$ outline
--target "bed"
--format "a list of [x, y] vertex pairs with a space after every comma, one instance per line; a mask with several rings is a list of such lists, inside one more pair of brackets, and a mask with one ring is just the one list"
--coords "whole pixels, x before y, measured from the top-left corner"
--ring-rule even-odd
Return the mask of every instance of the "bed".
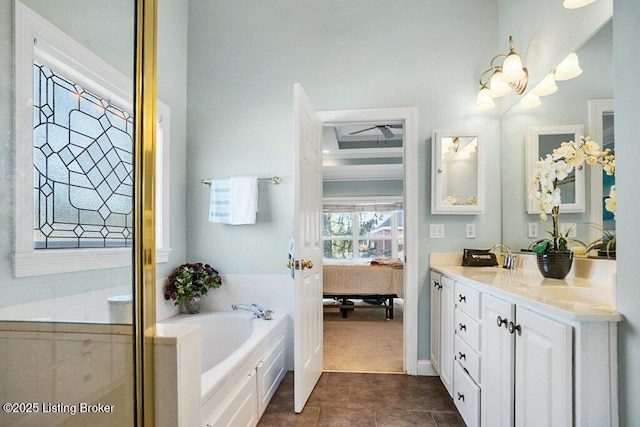
[[354, 309], [354, 305], [348, 299], [361, 299], [372, 303], [357, 308], [385, 308], [387, 319], [393, 319], [394, 298], [403, 298], [404, 290], [404, 274], [402, 262], [394, 258], [373, 258], [375, 259], [351, 263], [347, 263], [325, 260], [323, 267], [323, 297], [333, 299], [339, 303], [332, 306], [339, 307], [343, 318], [346, 318], [349, 311]]

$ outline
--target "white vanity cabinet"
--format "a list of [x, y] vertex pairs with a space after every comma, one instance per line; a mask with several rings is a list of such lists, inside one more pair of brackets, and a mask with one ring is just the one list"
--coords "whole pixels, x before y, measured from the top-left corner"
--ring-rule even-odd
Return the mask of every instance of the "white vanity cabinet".
[[454, 338], [453, 332], [454, 328], [454, 301], [453, 303], [454, 281], [435, 272], [431, 272], [430, 280], [431, 286], [430, 294], [431, 298], [431, 318], [430, 357], [432, 365], [440, 377], [450, 396], [453, 392], [453, 371], [454, 361], [453, 356], [454, 346], [453, 342]]
[[482, 316], [485, 323], [482, 329], [483, 361], [481, 368], [482, 388], [481, 420], [483, 426], [539, 426], [572, 426], [572, 327], [484, 292], [482, 298]]
[[436, 361], [440, 376], [468, 427], [522, 426], [617, 426], [617, 324], [622, 318], [605, 299], [594, 299], [599, 289], [586, 289], [582, 283], [574, 282], [565, 283], [566, 290], [582, 296], [582, 300], [552, 300], [560, 291], [561, 284], [532, 286], [536, 281], [543, 282], [536, 274], [525, 271], [479, 270], [447, 265], [432, 272], [432, 303], [435, 309], [432, 313], [432, 346], [432, 359]]

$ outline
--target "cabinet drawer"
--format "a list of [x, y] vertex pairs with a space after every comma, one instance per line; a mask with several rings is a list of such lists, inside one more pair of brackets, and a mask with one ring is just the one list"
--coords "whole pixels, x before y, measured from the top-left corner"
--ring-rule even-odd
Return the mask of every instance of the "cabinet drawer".
[[481, 350], [480, 345], [480, 324], [466, 313], [457, 308], [455, 309], [455, 320], [454, 324], [456, 335], [464, 339], [473, 349], [477, 351]]
[[480, 355], [475, 351], [464, 341], [460, 337], [456, 336], [455, 339], [455, 350], [454, 354], [456, 359], [460, 364], [464, 370], [466, 370], [473, 380], [478, 384], [480, 384]]
[[468, 314], [475, 319], [480, 319], [480, 292], [472, 287], [456, 282], [455, 287], [455, 294], [454, 298], [456, 307]]
[[480, 389], [463, 370], [460, 365], [456, 363], [454, 369], [454, 394], [453, 398], [456, 406], [466, 424], [470, 427], [479, 426], [480, 420]]

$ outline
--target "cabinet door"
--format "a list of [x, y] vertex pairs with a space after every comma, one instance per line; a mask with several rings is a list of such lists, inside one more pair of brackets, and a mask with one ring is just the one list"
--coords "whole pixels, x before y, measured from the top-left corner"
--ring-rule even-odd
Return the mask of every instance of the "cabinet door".
[[480, 378], [482, 391], [481, 408], [481, 425], [494, 427], [505, 426], [513, 427], [514, 419], [514, 347], [515, 335], [510, 333], [507, 328], [508, 322], [515, 320], [515, 305], [487, 294], [483, 292], [481, 302], [481, 316], [483, 324], [481, 330], [482, 341], [481, 372]]
[[442, 275], [441, 279], [440, 302], [440, 339], [440, 378], [451, 396], [453, 392], [453, 386], [452, 382], [454, 357], [453, 358], [454, 344], [454, 281]]
[[517, 316], [520, 328], [516, 340], [516, 426], [572, 426], [572, 328], [526, 309], [518, 308]]
[[431, 271], [430, 308], [430, 360], [432, 365], [436, 372], [440, 373], [440, 315], [440, 301], [441, 275]]

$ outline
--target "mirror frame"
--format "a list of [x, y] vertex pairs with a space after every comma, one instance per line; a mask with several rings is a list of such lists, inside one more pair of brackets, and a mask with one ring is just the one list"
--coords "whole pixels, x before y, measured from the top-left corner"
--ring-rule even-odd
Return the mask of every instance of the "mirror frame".
[[[590, 100], [588, 104], [589, 114], [589, 130], [593, 140], [594, 140], [603, 148], [604, 133], [603, 126], [603, 116], [609, 114], [615, 114], [614, 109], [614, 99], [598, 99]], [[595, 165], [589, 168], [590, 193], [591, 201], [589, 211], [589, 218], [592, 223], [602, 226], [603, 211], [602, 204], [598, 202], [603, 199], [602, 176], [603, 168], [599, 165]], [[592, 241], [600, 236], [599, 230], [591, 228], [589, 231], [589, 240]]]
[[[527, 196], [526, 205], [528, 214], [539, 214], [536, 205], [528, 196], [530, 193], [530, 185], [534, 163], [540, 159], [539, 146], [540, 136], [546, 135], [567, 134], [573, 134], [573, 141], [579, 140], [580, 136], [584, 134], [584, 127], [581, 123], [574, 125], [542, 126], [529, 127], [527, 136], [525, 193]], [[575, 191], [576, 197], [574, 203], [560, 203], [560, 211], [565, 212], [576, 213], [585, 212], [585, 174], [584, 167], [580, 169], [575, 169]]]
[[[484, 151], [484, 134], [482, 130], [464, 129], [434, 129], [432, 136], [432, 170], [431, 193], [431, 215], [446, 214], [471, 215], [484, 214], [485, 204], [485, 174]], [[477, 191], [476, 195], [477, 201], [477, 205], [459, 205], [445, 206], [440, 203], [443, 199], [442, 158], [442, 138], [452, 138], [455, 137], [477, 137], [476, 162], [476, 177]]]

